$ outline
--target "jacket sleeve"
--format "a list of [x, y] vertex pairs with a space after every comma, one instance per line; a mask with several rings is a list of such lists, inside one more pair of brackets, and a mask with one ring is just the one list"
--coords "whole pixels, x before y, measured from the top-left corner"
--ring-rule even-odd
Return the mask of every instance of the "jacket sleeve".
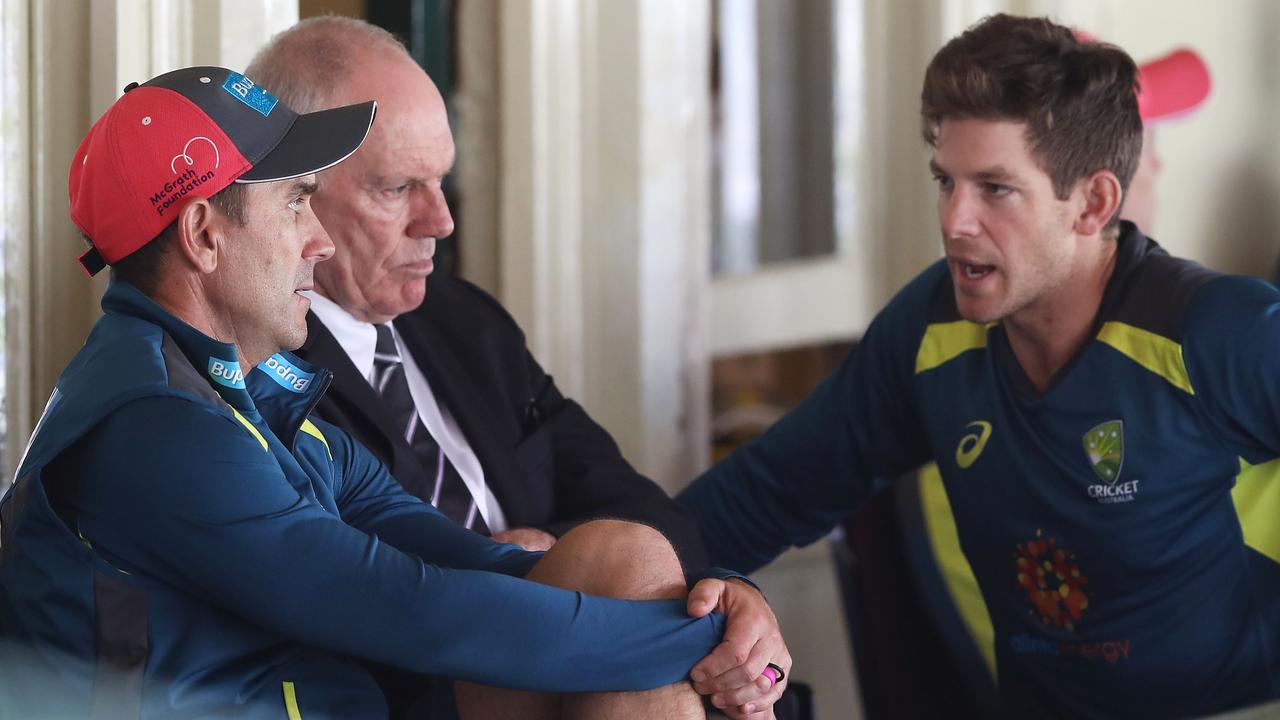
[[515, 545], [504, 545], [471, 531], [459, 532], [457, 524], [442, 515], [436, 508], [405, 491], [383, 463], [339, 428], [318, 418], [312, 420], [324, 435], [332, 452], [335, 471], [333, 493], [342, 520], [353, 527], [375, 536], [402, 552], [412, 555], [429, 564], [456, 569], [484, 570], [523, 578], [543, 554], [536, 552], [528, 552]]
[[[551, 692], [648, 689], [677, 681], [716, 644], [723, 630], [723, 616], [690, 619], [679, 601], [630, 601], [599, 598], [540, 585], [498, 573], [425, 563], [423, 557], [451, 557], [450, 544], [469, 541], [470, 532], [435, 520], [436, 516], [385, 492], [386, 473], [365, 474], [362, 487], [337, 488], [351, 522], [371, 527], [416, 516], [423, 536], [408, 554], [326, 510], [316, 495], [316, 482], [294, 467], [283, 467], [242, 425], [210, 408], [178, 398], [148, 398], [119, 409], [77, 444], [65, 467], [78, 478], [76, 500], [81, 532], [103, 557], [125, 571], [184, 590], [269, 631], [315, 647], [416, 671], [509, 687]], [[346, 449], [338, 448], [334, 462], [360, 464]], [[512, 551], [498, 549], [497, 562]]]
[[876, 319], [839, 368], [760, 438], [740, 448], [694, 481], [677, 499], [695, 514], [712, 563], [744, 573], [754, 572], [789, 547], [806, 545], [819, 539], [855, 509], [869, 493], [876, 478], [894, 478], [926, 461], [929, 452], [920, 420], [913, 381], [915, 362], [939, 270], [937, 265], [908, 286]]

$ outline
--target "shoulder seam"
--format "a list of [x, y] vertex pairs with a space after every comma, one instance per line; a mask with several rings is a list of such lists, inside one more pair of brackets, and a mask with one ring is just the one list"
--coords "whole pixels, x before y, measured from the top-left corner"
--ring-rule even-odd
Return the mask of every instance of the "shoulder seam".
[[915, 361], [915, 374], [919, 374], [940, 366], [966, 352], [987, 347], [988, 332], [996, 323], [977, 323], [965, 320], [928, 324], [921, 338]]
[[1113, 348], [1149, 371], [1159, 376], [1176, 388], [1194, 396], [1195, 392], [1186, 366], [1181, 344], [1159, 334], [1119, 321], [1110, 321], [1105, 323], [1096, 336], [1097, 340]]

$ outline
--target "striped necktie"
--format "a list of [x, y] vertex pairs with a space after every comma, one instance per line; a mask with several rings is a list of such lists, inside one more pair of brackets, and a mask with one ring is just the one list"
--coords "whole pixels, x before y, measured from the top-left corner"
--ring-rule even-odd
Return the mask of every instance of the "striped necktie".
[[443, 514], [459, 524], [482, 534], [488, 534], [488, 529], [467, 486], [422, 422], [411, 396], [402, 360], [391, 328], [388, 324], [375, 324], [377, 334], [371, 383], [407, 443], [417, 456], [426, 472], [426, 478], [398, 478], [409, 492], [432, 504]]

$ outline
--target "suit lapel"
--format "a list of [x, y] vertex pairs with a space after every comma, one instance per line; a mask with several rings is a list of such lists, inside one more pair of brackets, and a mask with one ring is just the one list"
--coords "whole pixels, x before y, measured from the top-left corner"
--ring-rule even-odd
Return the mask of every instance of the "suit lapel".
[[512, 453], [503, 450], [499, 439], [519, 433], [519, 429], [500, 425], [511, 416], [492, 395], [474, 383], [465, 368], [464, 361], [432, 321], [419, 310], [397, 319], [394, 324], [428, 381], [439, 404], [447, 409], [457, 423], [484, 470], [486, 483], [502, 507], [509, 507], [513, 498], [518, 500], [519, 494], [510, 487], [513, 475]]
[[[307, 312], [308, 336], [303, 348], [309, 361], [328, 369], [334, 374], [330, 392], [336, 392], [352, 407], [363, 415], [366, 423], [373, 426], [392, 447], [392, 459], [388, 463], [397, 479], [405, 483], [407, 473], [412, 472], [420, 476], [426, 474], [421, 464], [408, 446], [396, 425], [387, 415], [382, 402], [366, 379], [358, 370], [346, 352], [314, 313]], [[403, 467], [408, 462], [414, 463], [411, 467]]]

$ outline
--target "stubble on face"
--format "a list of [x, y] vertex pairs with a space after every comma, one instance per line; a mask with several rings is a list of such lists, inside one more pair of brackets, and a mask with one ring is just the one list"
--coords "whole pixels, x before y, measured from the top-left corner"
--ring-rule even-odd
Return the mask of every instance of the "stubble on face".
[[963, 119], [943, 121], [932, 165], [940, 184], [939, 208], [942, 239], [953, 280], [956, 304], [962, 317], [973, 322], [989, 323], [1036, 311], [1036, 307], [1054, 295], [1071, 271], [1070, 206], [1055, 195], [1051, 181], [1027, 148], [1024, 124], [1007, 121]]
[[314, 191], [314, 175], [298, 179], [250, 185], [246, 194], [245, 223], [240, 227], [227, 217], [223, 226], [224, 244], [214, 282], [221, 321], [215, 338], [235, 344], [244, 363], [254, 365], [280, 350], [293, 350], [301, 346], [307, 338], [306, 315], [311, 301], [298, 293], [313, 288], [313, 274], [317, 262], [327, 256], [323, 243], [318, 252], [310, 246], [319, 227], [302, 197]]

